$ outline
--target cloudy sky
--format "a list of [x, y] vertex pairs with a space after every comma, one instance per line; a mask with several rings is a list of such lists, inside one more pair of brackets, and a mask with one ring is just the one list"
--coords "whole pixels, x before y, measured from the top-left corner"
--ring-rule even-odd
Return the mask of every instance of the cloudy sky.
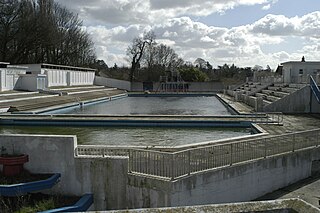
[[83, 21], [85, 29], [90, 33], [95, 44], [97, 57], [104, 60], [109, 66], [118, 65], [127, 65], [125, 50], [134, 38], [152, 29], [156, 34], [157, 42], [169, 45], [186, 61], [194, 62], [199, 57], [208, 61], [214, 66], [233, 63], [238, 66], [249, 66], [260, 65], [264, 67], [268, 65], [274, 70], [279, 63], [291, 60], [300, 60], [303, 54], [308, 61], [320, 60], [320, 0], [181, 0], [57, 0], [60, 4], [77, 13]]

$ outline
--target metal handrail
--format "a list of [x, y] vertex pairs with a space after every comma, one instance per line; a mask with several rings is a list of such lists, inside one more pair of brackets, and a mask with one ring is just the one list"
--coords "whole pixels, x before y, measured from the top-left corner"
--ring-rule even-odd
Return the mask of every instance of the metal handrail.
[[310, 86], [312, 91], [316, 98], [318, 102], [319, 104], [320, 102], [320, 90], [318, 86], [312, 76], [310, 74]]
[[86, 146], [78, 146], [75, 152], [79, 155], [94, 155], [105, 156], [112, 155], [129, 156], [129, 161], [128, 172], [140, 174], [173, 180], [185, 176], [211, 169], [229, 166], [235, 164], [248, 161], [266, 158], [271, 156], [288, 153], [307, 148], [316, 147], [320, 145], [320, 129], [311, 130], [274, 136], [270, 136], [262, 138], [207, 146], [189, 149], [171, 153], [152, 150], [148, 150], [129, 148], [117, 148]]

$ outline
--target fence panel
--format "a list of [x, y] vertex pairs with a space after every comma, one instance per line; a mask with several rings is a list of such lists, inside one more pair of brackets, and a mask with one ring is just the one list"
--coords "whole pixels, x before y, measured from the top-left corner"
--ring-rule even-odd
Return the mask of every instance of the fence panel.
[[207, 170], [226, 166], [247, 161], [254, 160], [271, 156], [295, 151], [306, 148], [314, 147], [320, 145], [320, 129], [307, 131], [276, 136], [271, 136], [263, 138], [236, 142], [189, 149], [173, 153], [150, 150], [94, 146], [77, 146], [76, 151], [77, 155], [115, 156], [113, 155], [124, 156], [129, 156], [129, 163], [128, 168], [129, 172], [133, 172], [148, 175], [156, 176], [164, 178], [173, 179], [194, 173]]

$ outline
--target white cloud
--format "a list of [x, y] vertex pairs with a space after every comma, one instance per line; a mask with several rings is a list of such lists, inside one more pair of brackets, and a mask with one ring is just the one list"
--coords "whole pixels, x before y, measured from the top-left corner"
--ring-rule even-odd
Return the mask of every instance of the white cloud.
[[[87, 27], [88, 32], [93, 36], [97, 49], [97, 55], [111, 65], [115, 63], [120, 64], [127, 64], [125, 52], [133, 37], [140, 35], [145, 31], [152, 28], [156, 34], [158, 43], [164, 43], [174, 48], [179, 55], [187, 61], [193, 62], [196, 58], [201, 57], [208, 61], [215, 66], [225, 63], [234, 63], [239, 66], [253, 66], [257, 64], [264, 66], [269, 65], [274, 69], [278, 63], [288, 60], [299, 60], [302, 55], [311, 60], [315, 60], [320, 57], [319, 50], [320, 48], [318, 34], [319, 34], [320, 12], [314, 12], [301, 17], [288, 18], [280, 15], [268, 15], [264, 17], [252, 24], [228, 29], [219, 27], [208, 26], [202, 23], [193, 21], [188, 17], [173, 18], [152, 27], [148, 25], [130, 25], [126, 27], [121, 26], [110, 28], [103, 26]], [[280, 45], [288, 45], [286, 38], [303, 35], [305, 47], [290, 54], [284, 50], [276, 53], [264, 53], [261, 49], [261, 45], [275, 44]]]
[[269, 10], [271, 8], [271, 4], [266, 4], [268, 5], [264, 5], [262, 8], [262, 10]]
[[160, 23], [165, 20], [177, 17], [193, 15], [201, 17], [210, 15], [214, 13], [221, 13], [239, 6], [248, 5], [259, 5], [272, 3], [275, 0], [214, 0], [216, 1], [208, 0], [92, 0], [88, 1], [84, 0], [57, 0], [60, 4], [64, 5], [80, 15], [81, 18], [85, 20], [89, 24], [96, 24], [111, 25], [118, 24], [122, 25], [135, 24], [143, 24]]
[[[287, 60], [299, 60], [304, 54], [307, 60], [319, 60], [320, 56], [320, 12], [316, 11], [300, 17], [287, 17], [283, 15], [269, 14], [251, 24], [232, 28], [214, 27], [195, 21], [188, 16], [202, 17], [215, 13], [223, 13], [228, 10], [241, 6], [260, 5], [263, 10], [269, 10], [278, 0], [219, 0], [215, 1], [209, 0], [93, 0], [89, 1], [83, 0], [57, 0], [79, 14], [85, 21], [86, 29], [91, 35], [96, 47], [97, 56], [106, 61], [109, 67], [116, 63], [120, 66], [127, 63], [125, 52], [134, 37], [138, 36], [151, 29], [156, 33], [158, 43], [163, 43], [172, 47], [184, 60], [193, 62], [196, 58], [201, 57], [210, 62], [214, 66], [226, 63], [230, 64], [234, 63], [238, 66], [253, 66], [257, 64], [264, 66], [269, 65], [273, 68], [278, 64]], [[286, 46], [295, 41], [295, 37], [304, 42], [303, 48], [294, 50], [286, 51]], [[277, 52], [267, 53], [263, 52], [262, 46], [275, 44], [283, 49], [277, 48]]]

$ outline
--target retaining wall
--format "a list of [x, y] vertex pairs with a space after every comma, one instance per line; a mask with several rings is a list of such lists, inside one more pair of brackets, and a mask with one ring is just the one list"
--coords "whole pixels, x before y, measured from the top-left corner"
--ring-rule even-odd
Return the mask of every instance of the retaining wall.
[[8, 153], [24, 153], [29, 155], [29, 162], [25, 164], [25, 168], [33, 173], [61, 173], [61, 181], [50, 192], [72, 195], [82, 195], [89, 192], [94, 194], [94, 210], [152, 207], [178, 206], [223, 203], [228, 202], [248, 201], [310, 176], [313, 161], [320, 160], [320, 147], [266, 158], [199, 173], [173, 181], [135, 175], [128, 172], [128, 157], [92, 157], [88, 156], [74, 157], [76, 142], [76, 136], [50, 136], [28, 135], [0, 135], [0, 148], [4, 147]]
[[128, 81], [120, 80], [109, 78], [102, 77], [98, 76], [95, 76], [94, 80], [94, 84], [96, 85], [112, 87], [129, 91], [131, 91], [131, 83]]
[[312, 149], [291, 153], [284, 155], [259, 160], [201, 173], [171, 182], [169, 181], [162, 181], [161, 183], [156, 179], [138, 177], [131, 175], [129, 177], [128, 192], [130, 192], [129, 196], [129, 208], [134, 208], [174, 206], [199, 205], [204, 204], [213, 204], [229, 202], [249, 201], [265, 194], [286, 186], [311, 175], [311, 171], [312, 161], [320, 159], [320, 148]]
[[263, 110], [267, 112], [278, 111], [285, 113], [309, 113], [310, 111], [310, 88], [311, 87], [307, 86], [289, 95], [270, 104], [264, 107]]
[[[109, 78], [102, 77], [98, 76], [95, 76], [95, 80], [94, 83], [95, 85], [99, 85], [111, 87], [115, 87], [121, 89], [128, 90], [126, 91], [142, 92], [144, 91], [143, 84], [142, 82], [132, 82], [132, 83], [128, 81], [120, 80]], [[189, 82], [189, 87], [188, 91], [191, 92], [219, 92], [223, 91], [224, 85], [220, 82]], [[153, 91], [156, 91], [159, 86], [159, 82], [153, 82]]]
[[108, 208], [113, 209], [117, 209], [126, 206], [126, 191], [128, 157], [94, 157], [90, 156], [84, 157], [74, 157], [74, 151], [76, 144], [76, 136], [52, 136], [30, 135], [0, 135], [0, 148], [5, 147], [8, 154], [15, 153], [23, 153], [29, 155], [29, 161], [23, 167], [32, 173], [61, 173], [61, 181], [52, 189], [47, 191], [47, 193], [54, 193], [80, 196], [86, 193], [94, 193], [94, 210], [104, 210]]

